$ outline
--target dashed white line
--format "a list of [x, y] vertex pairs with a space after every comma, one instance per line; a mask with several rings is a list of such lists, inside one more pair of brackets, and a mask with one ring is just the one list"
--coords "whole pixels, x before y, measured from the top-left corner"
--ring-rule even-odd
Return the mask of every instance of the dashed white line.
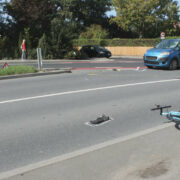
[[73, 94], [88, 92], [95, 91], [111, 89], [126, 87], [142, 85], [154, 84], [159, 83], [165, 83], [169, 82], [180, 81], [180, 79], [170, 79], [166, 80], [152, 81], [151, 81], [135, 83], [125, 84], [116, 85], [112, 86], [101, 87], [88, 89], [79, 90], [71, 91], [56, 93], [55, 93], [44, 95], [35, 96], [22, 98], [12, 99], [8, 100], [0, 101], [0, 104], [2, 104], [18, 102], [30, 100], [44, 98], [52, 97], [57, 96], [59, 96]]

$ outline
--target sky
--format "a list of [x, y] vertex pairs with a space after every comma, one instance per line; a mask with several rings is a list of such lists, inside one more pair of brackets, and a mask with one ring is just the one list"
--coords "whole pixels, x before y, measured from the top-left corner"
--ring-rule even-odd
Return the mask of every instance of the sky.
[[113, 10], [111, 11], [109, 11], [106, 13], [108, 17], [112, 16], [116, 16], [116, 12]]

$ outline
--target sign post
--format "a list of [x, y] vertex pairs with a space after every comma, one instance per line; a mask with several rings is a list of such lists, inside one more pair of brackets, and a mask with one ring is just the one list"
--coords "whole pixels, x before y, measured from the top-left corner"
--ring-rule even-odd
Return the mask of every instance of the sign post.
[[42, 67], [42, 57], [41, 48], [37, 48], [37, 52], [38, 64], [38, 69], [40, 69], [41, 71]]

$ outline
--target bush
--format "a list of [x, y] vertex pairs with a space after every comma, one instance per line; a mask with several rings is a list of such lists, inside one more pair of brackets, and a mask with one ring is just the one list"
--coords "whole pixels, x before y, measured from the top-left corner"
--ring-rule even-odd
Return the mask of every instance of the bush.
[[75, 50], [71, 50], [73, 51], [69, 51], [64, 57], [64, 58], [75, 59], [79, 56], [78, 55], [79, 52]]
[[[114, 39], [77, 39], [73, 41], [74, 46], [76, 47], [80, 47], [86, 45], [93, 45], [110, 46], [150, 46], [150, 47], [154, 46], [162, 40], [160, 38], [150, 39], [124, 39], [116, 38]], [[166, 37], [166, 39], [180, 38], [180, 37]]]
[[89, 57], [85, 54], [85, 53], [80, 51], [76, 49], [75, 49], [71, 51], [66, 54], [64, 58], [65, 58], [68, 59], [66, 58], [71, 59], [85, 59]]
[[29, 50], [27, 55], [29, 56], [26, 58], [31, 59], [37, 59], [37, 50], [35, 49], [30, 49], [32, 50]]

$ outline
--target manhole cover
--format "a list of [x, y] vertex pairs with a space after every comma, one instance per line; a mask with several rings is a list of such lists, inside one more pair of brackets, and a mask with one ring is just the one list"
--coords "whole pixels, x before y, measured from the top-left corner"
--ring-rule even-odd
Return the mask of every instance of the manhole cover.
[[114, 119], [112, 119], [112, 118], [108, 116], [103, 114], [102, 116], [97, 118], [98, 119], [92, 120], [86, 123], [87, 125], [94, 126], [99, 126], [104, 124]]

